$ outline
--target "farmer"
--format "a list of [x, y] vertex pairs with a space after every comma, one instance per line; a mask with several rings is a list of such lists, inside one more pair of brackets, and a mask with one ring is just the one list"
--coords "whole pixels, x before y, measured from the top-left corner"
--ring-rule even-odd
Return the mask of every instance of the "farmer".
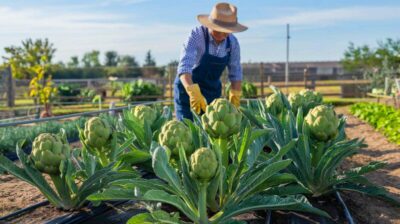
[[174, 84], [174, 100], [176, 116], [178, 120], [182, 120], [183, 118], [192, 119], [191, 109], [198, 114], [205, 112], [206, 105], [210, 103], [215, 99], [221, 97], [222, 86], [220, 78], [224, 69], [228, 67], [228, 76], [231, 83], [231, 89], [229, 93], [229, 101], [237, 107], [240, 103], [241, 92], [242, 70], [240, 62], [240, 48], [237, 38], [231, 33], [244, 31], [248, 28], [237, 22], [237, 9], [234, 5], [226, 3], [218, 3], [213, 8], [210, 15], [198, 15], [197, 18], [202, 25], [193, 29], [183, 47], [177, 71], [177, 75]]

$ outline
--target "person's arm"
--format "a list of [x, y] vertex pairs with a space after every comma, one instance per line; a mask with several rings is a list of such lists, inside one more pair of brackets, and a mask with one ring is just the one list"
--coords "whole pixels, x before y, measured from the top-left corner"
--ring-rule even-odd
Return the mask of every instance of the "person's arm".
[[180, 75], [180, 79], [182, 83], [182, 84], [185, 88], [186, 90], [186, 87], [192, 85], [193, 83], [192, 79], [192, 75], [188, 73], [184, 73]]
[[231, 81], [231, 89], [237, 91], [241, 91], [241, 87], [242, 81]]
[[189, 96], [189, 99], [191, 107], [195, 112], [199, 114], [201, 110], [205, 111], [207, 102], [203, 95], [202, 95], [198, 84], [193, 84], [192, 77], [192, 70], [197, 60], [199, 39], [201, 41], [200, 35], [203, 35], [197, 28], [192, 30], [192, 32], [188, 39], [184, 44], [181, 54], [181, 58], [178, 67], [178, 72], [180, 80], [186, 91]]
[[232, 45], [230, 61], [228, 67], [228, 77], [231, 83], [231, 89], [229, 93], [229, 101], [237, 107], [241, 106], [240, 105], [240, 100], [242, 92], [241, 90], [242, 78], [243, 78], [242, 69], [240, 61], [240, 47], [235, 37], [232, 36], [231, 43]]
[[189, 85], [193, 84], [191, 76], [192, 74], [192, 70], [197, 60], [198, 48], [198, 41], [200, 37], [198, 28], [194, 28], [187, 39], [184, 43], [181, 51], [181, 55], [178, 66], [177, 72], [183, 85], [185, 88]]

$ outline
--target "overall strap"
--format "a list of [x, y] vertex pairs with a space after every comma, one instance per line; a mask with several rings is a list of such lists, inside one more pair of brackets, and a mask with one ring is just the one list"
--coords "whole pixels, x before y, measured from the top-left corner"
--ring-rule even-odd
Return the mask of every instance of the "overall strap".
[[228, 59], [230, 57], [231, 53], [231, 45], [229, 36], [228, 34], [227, 39], [226, 46]]
[[209, 51], [209, 39], [208, 28], [204, 28], [202, 25], [203, 35], [204, 33], [205, 45], [205, 53], [207, 53], [208, 55]]

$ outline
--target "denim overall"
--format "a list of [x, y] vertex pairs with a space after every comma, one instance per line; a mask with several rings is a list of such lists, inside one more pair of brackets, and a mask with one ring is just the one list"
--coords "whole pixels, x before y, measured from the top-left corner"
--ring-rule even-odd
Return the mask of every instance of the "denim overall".
[[[220, 79], [224, 69], [228, 65], [230, 57], [230, 41], [228, 36], [227, 38], [226, 45], [227, 51], [227, 55], [223, 57], [219, 57], [215, 56], [209, 54], [209, 33], [207, 28], [202, 27], [203, 31], [205, 35], [205, 52], [200, 60], [199, 65], [194, 68], [192, 72], [192, 79], [193, 83], [197, 83], [199, 85], [201, 92], [206, 99], [208, 105], [215, 99], [221, 97], [222, 85]], [[181, 82], [178, 74], [175, 79], [174, 84], [174, 102], [175, 108], [176, 118], [181, 121], [185, 118], [193, 120], [193, 118], [190, 106], [189, 97], [184, 87]]]

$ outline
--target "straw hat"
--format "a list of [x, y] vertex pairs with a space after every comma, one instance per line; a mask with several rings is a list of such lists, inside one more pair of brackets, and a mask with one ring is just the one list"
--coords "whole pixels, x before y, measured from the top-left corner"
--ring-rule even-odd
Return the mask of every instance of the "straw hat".
[[234, 5], [227, 3], [217, 3], [213, 8], [209, 15], [198, 15], [197, 18], [201, 24], [213, 30], [221, 32], [228, 33], [241, 32], [247, 30], [247, 27], [238, 23], [237, 20], [237, 9]]

